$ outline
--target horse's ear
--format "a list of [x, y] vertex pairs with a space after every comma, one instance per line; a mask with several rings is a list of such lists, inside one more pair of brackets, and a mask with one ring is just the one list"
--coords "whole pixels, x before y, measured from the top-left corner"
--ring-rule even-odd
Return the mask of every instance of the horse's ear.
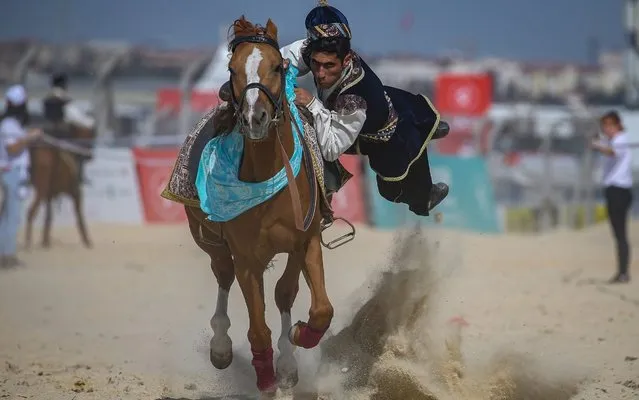
[[278, 40], [278, 29], [274, 22], [269, 18], [266, 25], [266, 34], [270, 37], [276, 41]]

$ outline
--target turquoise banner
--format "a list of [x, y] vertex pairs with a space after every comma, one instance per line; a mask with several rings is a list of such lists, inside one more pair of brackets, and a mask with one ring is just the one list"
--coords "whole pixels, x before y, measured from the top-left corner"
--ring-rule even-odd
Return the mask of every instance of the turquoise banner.
[[403, 226], [410, 223], [420, 222], [426, 224], [431, 224], [435, 223], [433, 215], [440, 212], [442, 216], [439, 226], [488, 233], [497, 233], [501, 231], [493, 189], [484, 158], [478, 157], [458, 157], [429, 154], [433, 182], [446, 182], [450, 188], [449, 196], [434, 210], [430, 217], [419, 217], [410, 212], [406, 205], [392, 203], [382, 198], [377, 191], [374, 172], [368, 167], [366, 171], [366, 178], [370, 220], [373, 225], [382, 229], [391, 229]]

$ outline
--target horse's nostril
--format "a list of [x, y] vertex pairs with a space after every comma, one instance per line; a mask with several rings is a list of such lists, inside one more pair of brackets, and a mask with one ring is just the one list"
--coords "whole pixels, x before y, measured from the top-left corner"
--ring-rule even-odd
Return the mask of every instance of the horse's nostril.
[[252, 121], [254, 126], [259, 127], [261, 127], [264, 122], [264, 118], [256, 116], [254, 116]]
[[264, 109], [261, 113], [260, 119], [263, 121], [265, 121], [267, 118], [267, 113]]

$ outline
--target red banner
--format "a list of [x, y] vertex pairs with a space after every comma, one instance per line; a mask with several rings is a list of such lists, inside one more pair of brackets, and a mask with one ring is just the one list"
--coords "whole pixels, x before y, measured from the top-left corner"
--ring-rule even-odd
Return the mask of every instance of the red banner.
[[344, 187], [334, 194], [332, 201], [332, 207], [337, 217], [342, 217], [353, 223], [366, 223], [366, 216], [364, 203], [363, 184], [361, 157], [352, 155], [345, 155], [340, 158], [340, 162], [353, 176]]
[[492, 79], [490, 75], [486, 74], [465, 74], [445, 73], [438, 76], [435, 85], [435, 100], [436, 106], [441, 115], [445, 116], [449, 115], [475, 117], [483, 116], [487, 113], [492, 103]]
[[143, 204], [145, 219], [146, 223], [181, 223], [186, 222], [186, 216], [183, 205], [165, 199], [160, 196], [166, 185], [178, 154], [178, 149], [148, 149], [134, 148], [133, 151], [135, 156], [138, 175], [141, 199]]
[[[175, 112], [179, 111], [181, 108], [181, 90], [174, 88], [164, 88], [157, 91], [156, 110], [169, 109]], [[194, 91], [191, 95], [191, 107], [194, 111], [205, 112], [211, 108], [219, 104], [220, 100], [217, 93], [213, 91], [209, 92], [200, 92]]]

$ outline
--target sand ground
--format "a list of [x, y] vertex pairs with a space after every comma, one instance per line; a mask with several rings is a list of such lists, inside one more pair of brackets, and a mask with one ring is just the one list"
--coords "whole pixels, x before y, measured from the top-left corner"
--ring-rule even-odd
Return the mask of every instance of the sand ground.
[[[238, 286], [233, 287], [230, 300], [231, 336], [234, 341], [235, 360], [229, 369], [217, 372], [208, 362], [209, 321], [215, 306], [217, 287], [206, 257], [192, 242], [185, 226], [130, 227], [93, 225], [90, 229], [96, 246], [89, 251], [80, 247], [77, 233], [71, 229], [54, 229], [55, 244], [49, 251], [37, 247], [23, 255], [26, 266], [0, 272], [0, 399], [156, 399], [160, 398], [221, 399], [255, 398], [254, 375], [249, 359], [247, 312]], [[413, 356], [387, 350], [402, 340], [409, 344], [426, 336], [436, 342], [450, 333], [449, 319], [461, 315], [469, 324], [461, 330], [461, 351], [468, 373], [474, 380], [497, 367], [501, 361], [512, 366], [513, 374], [528, 380], [529, 388], [504, 394], [476, 394], [476, 398], [512, 400], [540, 399], [530, 394], [553, 379], [568, 386], [573, 378], [579, 381], [579, 395], [557, 394], [542, 400], [581, 399], [639, 399], [639, 261], [632, 265], [638, 279], [625, 286], [610, 286], [603, 283], [613, 273], [613, 251], [607, 225], [579, 232], [557, 232], [541, 236], [483, 236], [440, 231], [427, 232], [428, 250], [412, 254], [424, 268], [432, 268], [427, 281], [412, 280], [412, 286], [399, 292], [378, 291], [375, 295], [388, 303], [379, 320], [389, 321], [400, 314], [392, 308], [411, 292], [431, 292], [427, 322], [410, 327], [411, 333], [396, 332], [385, 337], [384, 355], [376, 355], [377, 374], [368, 381], [395, 379], [380, 372], [380, 365], [408, 365], [403, 372], [418, 384], [431, 385], [435, 374], [429, 355]], [[331, 333], [336, 334], [351, 323], [354, 315], [372, 295], [381, 272], [388, 268], [395, 235], [359, 226], [357, 240], [337, 250], [324, 252], [328, 291], [336, 311]], [[311, 391], [322, 385], [318, 372], [320, 349], [296, 352], [300, 363], [300, 390]], [[279, 332], [279, 316], [272, 297], [275, 283], [282, 271], [285, 256], [277, 256], [276, 267], [266, 273], [267, 316], [276, 342]], [[436, 398], [471, 399], [470, 393], [441, 382], [435, 398], [421, 392], [411, 395], [378, 394], [376, 399]], [[293, 313], [293, 319], [307, 320], [310, 293], [303, 282]], [[630, 229], [635, 258], [639, 260], [639, 223], [634, 223]], [[357, 368], [357, 359], [342, 360], [342, 368]], [[356, 398], [355, 394], [340, 394], [333, 398]], [[335, 381], [330, 381], [324, 389], [334, 391]]]

